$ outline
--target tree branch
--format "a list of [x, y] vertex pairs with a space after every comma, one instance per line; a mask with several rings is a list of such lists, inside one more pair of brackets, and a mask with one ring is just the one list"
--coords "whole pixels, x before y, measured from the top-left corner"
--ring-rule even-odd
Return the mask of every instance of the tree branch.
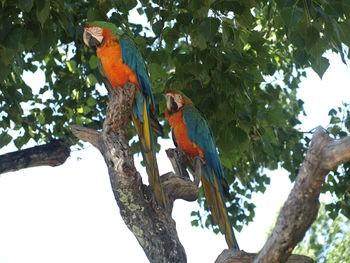
[[301, 241], [308, 229], [317, 217], [319, 206], [319, 197], [325, 178], [329, 171], [334, 169], [340, 164], [350, 161], [350, 136], [346, 137], [340, 140], [333, 140], [322, 127], [317, 127], [313, 136], [312, 141], [292, 190], [278, 217], [276, 224], [271, 234], [258, 256], [254, 259], [254, 263], [286, 262], [296, 244]]
[[39, 166], [46, 166], [44, 165], [53, 166], [57, 166], [63, 164], [70, 155], [70, 150], [69, 146], [65, 145], [62, 140], [53, 140], [46, 144], [33, 147], [26, 149], [13, 152], [5, 154], [0, 156], [0, 174], [13, 171], [17, 171], [21, 169]]
[[[225, 249], [219, 256], [216, 260], [215, 263], [251, 263], [257, 254], [253, 253], [247, 253], [241, 250], [242, 251], [231, 249]], [[299, 255], [292, 255], [288, 258], [287, 263], [313, 263], [314, 261], [310, 258], [305, 256]]]
[[99, 147], [99, 143], [98, 141], [100, 136], [100, 132], [84, 127], [77, 125], [72, 125], [70, 126], [73, 134], [78, 138], [84, 141], [88, 142], [97, 148]]

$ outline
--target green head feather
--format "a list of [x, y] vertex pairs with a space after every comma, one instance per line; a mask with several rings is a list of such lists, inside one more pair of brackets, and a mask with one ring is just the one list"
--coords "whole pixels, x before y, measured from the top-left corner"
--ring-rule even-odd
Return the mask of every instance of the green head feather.
[[100, 21], [94, 21], [89, 23], [89, 26], [104, 28], [106, 28], [110, 30], [112, 34], [116, 36], [118, 39], [125, 33], [114, 24], [110, 22]]

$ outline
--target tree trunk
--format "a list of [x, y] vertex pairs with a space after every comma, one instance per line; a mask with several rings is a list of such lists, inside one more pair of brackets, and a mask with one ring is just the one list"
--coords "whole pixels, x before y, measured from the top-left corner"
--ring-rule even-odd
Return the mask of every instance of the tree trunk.
[[104, 158], [108, 168], [111, 184], [115, 198], [120, 209], [121, 215], [128, 228], [132, 231], [145, 252], [150, 262], [186, 262], [186, 254], [184, 249], [178, 238], [175, 221], [172, 219], [171, 214], [174, 200], [180, 198], [191, 201], [198, 199], [198, 187], [187, 178], [182, 178], [169, 173], [161, 177], [163, 188], [167, 201], [167, 209], [158, 206], [153, 193], [148, 186], [144, 185], [141, 178], [134, 165], [133, 154], [126, 138], [126, 129], [129, 119], [136, 86], [128, 82], [123, 89], [119, 88], [115, 89], [111, 92], [106, 114], [106, 118], [102, 132], [93, 131], [93, 130], [78, 126], [72, 126], [73, 133], [79, 138], [88, 141], [99, 149]]

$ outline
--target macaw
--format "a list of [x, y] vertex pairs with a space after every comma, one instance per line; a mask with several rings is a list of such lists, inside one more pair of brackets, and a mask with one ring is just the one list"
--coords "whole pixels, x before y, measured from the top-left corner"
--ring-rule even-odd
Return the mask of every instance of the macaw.
[[166, 97], [166, 106], [165, 115], [172, 128], [173, 138], [176, 146], [182, 148], [190, 160], [194, 160], [197, 156], [203, 159], [204, 164], [201, 168], [201, 181], [208, 206], [214, 219], [214, 223], [218, 224], [220, 230], [224, 235], [229, 248], [239, 249], [227, 212], [223, 195], [228, 190], [228, 186], [216, 148], [213, 136], [207, 121], [203, 114], [196, 108], [191, 100], [182, 93], [177, 91], [167, 91], [165, 95]]
[[106, 87], [111, 90], [118, 87], [123, 88], [128, 81], [137, 85], [138, 90], [133, 103], [131, 117], [140, 141], [142, 155], [145, 162], [147, 173], [149, 178], [149, 182], [155, 194], [156, 199], [159, 205], [166, 207], [166, 200], [162, 189], [155, 153], [152, 130], [158, 135], [163, 136], [163, 130], [152, 111], [154, 103], [154, 99], [146, 67], [141, 55], [134, 43], [125, 33], [112, 23], [100, 21], [95, 21], [84, 27], [83, 40], [88, 47], [96, 47], [96, 52], [99, 62], [99, 70]]

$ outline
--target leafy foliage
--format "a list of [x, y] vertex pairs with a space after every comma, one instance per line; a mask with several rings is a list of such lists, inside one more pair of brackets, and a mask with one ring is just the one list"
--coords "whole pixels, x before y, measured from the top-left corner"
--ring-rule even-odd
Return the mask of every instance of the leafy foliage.
[[[326, 205], [327, 212], [330, 212], [330, 217], [334, 219], [341, 213], [350, 219], [350, 163], [345, 163], [327, 175], [327, 179], [323, 186], [323, 192], [328, 192], [332, 194], [334, 198], [333, 198], [332, 202]], [[343, 103], [342, 107], [338, 107], [337, 109], [332, 109], [329, 111], [330, 121], [327, 131], [337, 139], [347, 136], [350, 132], [350, 104], [346, 103]]]
[[324, 204], [322, 204], [320, 209], [318, 218], [313, 224], [307, 233], [303, 241], [294, 249], [293, 253], [303, 254], [312, 257], [317, 263], [328, 262], [337, 262], [346, 263], [350, 262], [350, 231], [348, 219], [341, 215], [333, 219], [332, 220], [327, 212]]
[[[94, 52], [85, 47], [82, 41], [83, 26], [89, 21], [109, 19], [133, 37], [146, 61], [156, 99], [159, 103], [160, 118], [163, 118], [165, 104], [162, 95], [166, 88], [183, 90], [205, 114], [212, 128], [232, 194], [228, 210], [237, 229], [253, 219], [255, 206], [249, 201], [252, 192], [263, 192], [270, 179], [261, 172], [263, 168], [275, 169], [279, 164], [290, 172], [292, 180], [303, 158], [305, 147], [304, 135], [297, 130], [298, 117], [303, 111], [303, 102], [296, 97], [300, 77], [304, 75], [303, 68], [311, 66], [321, 77], [328, 66], [328, 60], [321, 55], [330, 48], [345, 58], [344, 45], [350, 45], [350, 27], [349, 23], [350, 5], [347, 0], [321, 1], [250, 0], [246, 1], [215, 0], [137, 1], [124, 0], [120, 1], [104, 0], [79, 1], [47, 0], [1, 0], [0, 11], [0, 92], [1, 128], [0, 146], [5, 146], [13, 140], [18, 148], [23, 147], [31, 138], [37, 142], [47, 141], [51, 138], [65, 138], [72, 144], [77, 143], [70, 134], [69, 125], [74, 123], [97, 129], [101, 127], [105, 109], [106, 93], [99, 85], [101, 81]], [[34, 72], [39, 69], [45, 72], [45, 85], [38, 90], [33, 89], [21, 79], [24, 71]], [[129, 22], [129, 12], [134, 9], [146, 17], [151, 26]], [[212, 225], [211, 218], [194, 211], [194, 225]], [[11, 138], [10, 129], [19, 131], [17, 138]], [[130, 128], [128, 137], [132, 138], [135, 132]], [[133, 143], [133, 150], [138, 152], [138, 145]], [[165, 122], [165, 131], [169, 132], [169, 125]], [[199, 202], [204, 205], [203, 198]]]

